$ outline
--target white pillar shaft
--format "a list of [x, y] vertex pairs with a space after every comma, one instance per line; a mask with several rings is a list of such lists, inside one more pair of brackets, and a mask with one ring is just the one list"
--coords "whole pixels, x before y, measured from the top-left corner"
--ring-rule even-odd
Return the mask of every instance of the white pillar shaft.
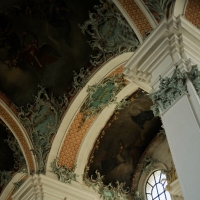
[[[200, 116], [200, 112], [196, 112], [198, 110], [200, 110], [199, 101], [196, 94], [194, 90], [189, 89], [190, 93], [189, 94], [185, 94], [179, 99], [169, 108], [164, 112], [161, 116], [167, 137], [170, 148], [175, 165], [181, 186], [183, 194], [185, 200], [195, 200], [200, 199], [199, 185], [200, 175], [199, 171], [200, 161], [200, 129], [198, 120]], [[190, 89], [190, 82], [186, 85], [188, 85]], [[194, 109], [195, 107], [195, 111], [194, 113]]]

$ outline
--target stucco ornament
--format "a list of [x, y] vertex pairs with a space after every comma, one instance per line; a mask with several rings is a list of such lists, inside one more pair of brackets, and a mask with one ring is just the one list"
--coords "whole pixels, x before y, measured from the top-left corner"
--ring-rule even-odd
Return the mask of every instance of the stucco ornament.
[[86, 69], [86, 70], [83, 68], [81, 68], [79, 74], [74, 71], [74, 78], [73, 78], [74, 80], [72, 85], [73, 89], [72, 90], [69, 94], [70, 96], [74, 96], [78, 91], [84, 87], [89, 79], [89, 78], [91, 74], [92, 73], [88, 70], [90, 69]]
[[60, 166], [62, 167], [57, 166], [57, 162], [55, 158], [54, 160], [51, 164], [51, 167], [54, 173], [57, 174], [59, 181], [66, 183], [72, 184], [71, 183], [71, 181], [77, 181], [77, 179], [75, 179], [79, 176], [74, 172], [76, 167], [75, 167], [71, 170], [70, 171], [67, 167], [63, 166]]
[[155, 159], [150, 157], [146, 157], [144, 161], [143, 162], [143, 166], [142, 171], [147, 174], [148, 174], [155, 168], [155, 164], [159, 162]]
[[159, 108], [163, 111], [164, 111], [173, 104], [173, 102], [177, 100], [180, 96], [187, 92], [186, 80], [186, 76], [184, 73], [180, 72], [180, 70], [176, 68], [171, 78], [167, 78], [169, 77], [162, 78], [160, 75], [160, 81], [159, 90], [150, 94], [150, 96], [154, 104], [151, 108], [155, 116], [159, 116]]
[[148, 8], [155, 13], [154, 16], [156, 19], [161, 20], [166, 16], [167, 10], [167, 9], [169, 5], [172, 1], [173, 0], [147, 0], [145, 3]]
[[112, 2], [111, 0], [104, 1], [100, 0], [101, 4], [93, 7], [98, 12], [94, 13], [89, 12], [89, 19], [83, 25], [79, 25], [84, 35], [86, 33], [91, 36], [92, 40], [88, 41], [89, 44], [93, 49], [99, 51], [96, 56], [91, 55], [92, 59], [90, 61], [93, 66], [98, 66], [107, 61], [111, 57], [118, 55], [124, 52], [134, 52], [138, 46], [139, 42], [135, 34], [129, 25], [121, 14], [117, 8]]
[[113, 103], [116, 103], [116, 96], [119, 91], [126, 85], [125, 78], [124, 80], [123, 75], [119, 74], [121, 75], [117, 75], [107, 78], [105, 78], [101, 83], [90, 86], [88, 86], [87, 93], [88, 91], [88, 95], [83, 106], [82, 105], [81, 111], [84, 115], [84, 120], [85, 120], [97, 114], [102, 111], [103, 108]]
[[129, 106], [130, 105], [130, 101], [128, 99], [127, 101], [127, 96], [124, 98], [119, 102], [117, 104], [115, 108], [115, 111], [121, 110]]
[[13, 183], [14, 187], [13, 193], [14, 192], [15, 192], [22, 186], [25, 181], [26, 180], [21, 179], [23, 180], [21, 180], [17, 182]]
[[191, 70], [188, 74], [189, 78], [193, 84], [195, 88], [198, 93], [200, 92], [200, 72], [197, 65], [193, 65], [195, 66], [192, 66]]
[[13, 152], [14, 160], [15, 160], [14, 169], [18, 171], [19, 172], [23, 173], [27, 173], [28, 172], [27, 170], [26, 161], [24, 157], [20, 147], [18, 143], [18, 142], [13, 135], [9, 134], [8, 137], [8, 139], [4, 140], [8, 145]]
[[33, 149], [31, 150], [36, 157], [37, 163], [38, 164], [37, 169], [37, 173], [45, 173], [45, 167], [48, 154], [51, 148], [52, 142], [55, 135], [60, 124], [62, 115], [66, 109], [67, 105], [68, 105], [68, 101], [65, 95], [63, 99], [56, 100], [53, 96], [49, 97], [44, 88], [39, 85], [40, 90], [38, 92], [37, 96], [35, 96], [35, 103], [32, 105], [28, 104], [26, 108], [21, 107], [18, 116], [23, 125], [25, 126], [28, 131], [31, 140], [33, 145]]
[[139, 191], [136, 191], [133, 198], [135, 200], [143, 200], [143, 198]]
[[10, 171], [0, 171], [0, 187], [1, 187], [9, 183], [12, 178], [12, 172]]
[[[13, 135], [11, 134], [13, 133], [9, 133], [8, 135], [8, 139], [4, 140], [8, 145], [13, 152], [14, 160], [15, 161], [14, 165], [14, 169], [10, 171], [0, 171], [0, 187], [4, 186], [8, 184], [12, 178], [15, 172], [22, 173], [27, 173], [27, 169], [26, 162], [20, 147], [17, 141]], [[9, 129], [8, 130], [9, 132]]]
[[128, 199], [129, 196], [130, 198], [131, 193], [129, 188], [128, 187], [125, 191], [124, 189], [125, 183], [119, 183], [119, 181], [116, 181], [116, 187], [113, 187], [111, 183], [107, 185], [105, 185], [103, 184], [103, 180], [104, 176], [100, 176], [102, 175], [97, 171], [96, 172], [96, 179], [94, 179], [93, 180], [92, 175], [90, 179], [86, 177], [88, 176], [87, 173], [83, 175], [83, 178], [85, 182], [88, 187], [91, 187], [100, 194], [100, 198], [101, 198], [104, 200], [119, 200]]

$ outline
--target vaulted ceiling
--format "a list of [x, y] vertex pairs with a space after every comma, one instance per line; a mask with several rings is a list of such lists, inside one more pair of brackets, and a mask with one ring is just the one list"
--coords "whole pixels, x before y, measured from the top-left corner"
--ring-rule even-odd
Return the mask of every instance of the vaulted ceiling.
[[[123, 74], [125, 64], [131, 56], [165, 17], [169, 17], [174, 13], [177, 6], [176, 1], [128, 0], [114, 0], [87, 0], [83, 1], [77, 0], [36, 0], [31, 2], [24, 0], [7, 1], [1, 1], [0, 12], [0, 113], [1, 121], [0, 125], [1, 149], [0, 159], [5, 162], [0, 163], [0, 177], [5, 172], [10, 173], [9, 181], [20, 170], [27, 174], [40, 173], [45, 174], [53, 160], [56, 159], [56, 167], [64, 167], [72, 171], [77, 164], [76, 173], [85, 173], [85, 179], [89, 180], [92, 174], [95, 178], [95, 170], [99, 171], [101, 175], [105, 175], [104, 185], [111, 183], [115, 187], [115, 181], [126, 182], [125, 187], [131, 187], [134, 171], [145, 150], [161, 128], [160, 118], [154, 118], [150, 107], [152, 103], [144, 88], [140, 89], [128, 81]], [[196, 26], [200, 27], [200, 17], [193, 14], [192, 10], [198, 11], [199, 3], [195, 0], [190, 0], [182, 6], [186, 18]], [[2, 193], [8, 181], [0, 183]], [[15, 150], [11, 147], [11, 143], [15, 143]], [[157, 10], [156, 4], [160, 4], [160, 10]], [[5, 142], [9, 138], [12, 142]], [[19, 152], [18, 156], [15, 151]]]

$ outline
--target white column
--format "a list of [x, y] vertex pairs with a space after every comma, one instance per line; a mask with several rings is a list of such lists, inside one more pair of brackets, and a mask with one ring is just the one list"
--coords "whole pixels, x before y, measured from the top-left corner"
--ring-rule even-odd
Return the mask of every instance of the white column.
[[[125, 66], [126, 70], [124, 72], [128, 80], [138, 83], [138, 85], [146, 84], [146, 87], [152, 87], [152, 91], [155, 92], [159, 90], [159, 74], [163, 77], [171, 77], [177, 64], [179, 69], [189, 71], [192, 65], [196, 64], [200, 64], [200, 31], [185, 19], [179, 16], [178, 18], [172, 17], [171, 19], [163, 21], [136, 52]], [[195, 200], [200, 199], [199, 185], [200, 177], [199, 166], [200, 168], [200, 101], [195, 88], [189, 79], [187, 77], [186, 84], [188, 93], [184, 93], [180, 96], [176, 96], [175, 101], [171, 102], [167, 109], [161, 110], [161, 105], [158, 111], [162, 120], [176, 169], [183, 194], [185, 200]], [[170, 98], [171, 93], [167, 92], [166, 97]]]

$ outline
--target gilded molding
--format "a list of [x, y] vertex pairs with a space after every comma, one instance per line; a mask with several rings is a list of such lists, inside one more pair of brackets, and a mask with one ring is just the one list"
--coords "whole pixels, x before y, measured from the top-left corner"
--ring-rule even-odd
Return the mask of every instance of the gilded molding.
[[136, 4], [134, 0], [118, 0], [121, 5], [128, 14], [131, 19], [136, 26], [143, 37], [144, 37], [147, 31], [152, 30], [152, 28], [153, 28], [144, 14], [137, 4]]
[[4, 122], [10, 129], [15, 136], [23, 150], [25, 158], [26, 158], [27, 164], [28, 167], [30, 172], [35, 171], [35, 169], [33, 157], [30, 151], [28, 143], [24, 135], [24, 134], [18, 125], [12, 117], [2, 105], [0, 103], [0, 117]]

